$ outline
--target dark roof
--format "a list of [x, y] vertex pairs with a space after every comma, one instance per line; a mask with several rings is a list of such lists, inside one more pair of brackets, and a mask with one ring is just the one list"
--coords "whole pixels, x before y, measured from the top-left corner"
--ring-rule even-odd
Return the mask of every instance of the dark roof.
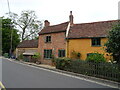
[[99, 37], [106, 37], [108, 32], [108, 30], [110, 30], [115, 23], [119, 21], [117, 20], [113, 20], [109, 21], [105, 21], [95, 22], [89, 23], [75, 24], [71, 27], [67, 38], [71, 39], [80, 38], [84, 38]]
[[67, 28], [69, 22], [66, 22], [56, 25], [45, 27], [39, 32], [39, 35], [44, 34], [54, 33], [59, 32], [65, 32]]
[[38, 40], [25, 40], [21, 42], [17, 47], [18, 48], [37, 48], [38, 46]]

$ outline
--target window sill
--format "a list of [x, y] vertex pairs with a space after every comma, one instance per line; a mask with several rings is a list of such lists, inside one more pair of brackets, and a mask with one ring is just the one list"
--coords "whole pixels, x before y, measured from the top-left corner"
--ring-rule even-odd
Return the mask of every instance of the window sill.
[[43, 58], [46, 60], [51, 60], [53, 58]]
[[47, 43], [52, 43], [50, 42], [44, 42]]
[[90, 47], [101, 47], [101, 45], [93, 45]]

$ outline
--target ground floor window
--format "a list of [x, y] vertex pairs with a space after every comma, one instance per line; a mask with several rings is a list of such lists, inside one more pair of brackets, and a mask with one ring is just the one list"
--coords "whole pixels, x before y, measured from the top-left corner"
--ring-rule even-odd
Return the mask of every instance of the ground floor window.
[[47, 59], [51, 59], [52, 57], [52, 49], [44, 49], [44, 58]]
[[64, 49], [60, 49], [59, 51], [58, 49], [58, 57], [65, 57], [65, 50]]

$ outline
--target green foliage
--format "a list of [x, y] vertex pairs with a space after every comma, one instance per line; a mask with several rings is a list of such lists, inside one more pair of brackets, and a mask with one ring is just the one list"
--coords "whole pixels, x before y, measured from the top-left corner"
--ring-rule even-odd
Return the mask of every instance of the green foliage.
[[38, 62], [41, 57], [40, 53], [35, 53], [32, 57], [32, 58], [31, 62], [35, 62], [34, 63]]
[[71, 59], [67, 58], [57, 58], [56, 61], [56, 68], [61, 69], [63, 69], [70, 66]]
[[114, 26], [113, 27], [109, 32], [108, 36], [108, 40], [106, 44], [104, 45], [107, 47], [106, 50], [108, 53], [112, 53], [114, 58], [114, 60], [119, 61], [120, 61], [120, 21]]
[[71, 54], [72, 57], [70, 58], [76, 59], [80, 59], [81, 54], [78, 52], [72, 51]]
[[21, 32], [21, 40], [27, 40], [34, 39], [38, 37], [38, 33], [42, 27], [42, 25], [41, 21], [37, 20], [37, 15], [36, 17], [35, 11], [29, 10], [25, 10], [21, 12], [21, 15], [18, 15], [14, 13], [10, 13], [10, 17], [13, 21], [15, 25], [19, 27], [21, 29], [20, 34]]
[[105, 62], [107, 60], [105, 59], [103, 54], [95, 53], [91, 53], [86, 59], [87, 61], [94, 62]]
[[23, 59], [23, 54], [20, 54], [18, 57], [18, 59]]
[[8, 53], [4, 53], [3, 55], [5, 58], [9, 58], [9, 57]]
[[118, 65], [119, 64], [114, 64], [106, 62], [101, 62], [97, 63], [95, 62], [91, 62], [80, 60], [73, 60], [70, 62], [70, 66], [69, 66], [62, 68], [63, 70], [77, 73], [85, 75], [87, 75], [101, 78], [106, 79], [117, 81], [119, 81], [120, 77], [119, 78], [120, 72]]
[[57, 64], [56, 63], [56, 59], [54, 55], [52, 55], [52, 59], [51, 60], [53, 65]]
[[2, 52], [5, 53], [9, 53], [11, 45], [11, 30], [13, 32], [12, 35], [12, 51], [14, 51], [20, 41], [19, 37], [18, 33], [17, 35], [18, 30], [14, 29], [13, 23], [12, 23], [11, 19], [3, 19], [2, 17]]
[[41, 57], [40, 53], [35, 53], [32, 57], [32, 58], [37, 59], [39, 59]]

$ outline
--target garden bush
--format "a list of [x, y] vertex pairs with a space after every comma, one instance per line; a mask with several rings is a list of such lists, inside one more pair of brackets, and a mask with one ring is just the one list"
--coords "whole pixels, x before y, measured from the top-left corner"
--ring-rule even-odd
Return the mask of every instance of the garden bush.
[[81, 60], [72, 60], [68, 58], [57, 58], [56, 63], [56, 68], [59, 69], [72, 72], [81, 74], [86, 75], [97, 77], [105, 79], [113, 80], [114, 81], [118, 81], [120, 78], [120, 71], [118, 65], [116, 64], [111, 63], [103, 61], [102, 62], [90, 61], [85, 60], [87, 61]]
[[9, 54], [8, 53], [4, 53], [3, 55], [5, 58], [9, 58]]
[[40, 53], [35, 53], [32, 57], [32, 61], [30, 61], [35, 63], [38, 62], [38, 61], [41, 57]]
[[92, 53], [88, 56], [87, 56], [86, 60], [90, 62], [106, 62], [106, 60], [104, 56], [104, 54], [94, 53]]
[[21, 59], [23, 59], [23, 54], [20, 54], [18, 57], [19, 61]]
[[56, 68], [59, 69], [63, 70], [65, 68], [69, 67], [71, 63], [71, 59], [69, 58], [56, 58], [55, 62], [56, 60]]

